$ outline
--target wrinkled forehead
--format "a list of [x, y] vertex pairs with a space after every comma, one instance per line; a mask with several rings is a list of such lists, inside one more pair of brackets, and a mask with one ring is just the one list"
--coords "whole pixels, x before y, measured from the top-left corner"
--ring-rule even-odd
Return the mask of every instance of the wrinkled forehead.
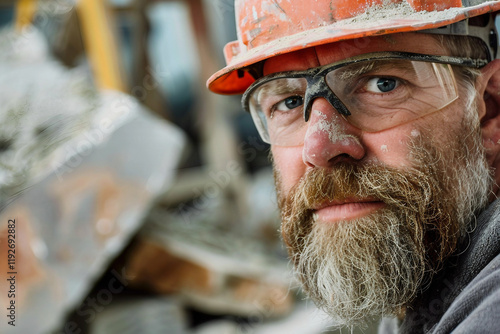
[[395, 51], [419, 53], [433, 55], [449, 55], [444, 46], [440, 45], [437, 39], [431, 35], [419, 33], [400, 33], [396, 34], [363, 38], [337, 42], [300, 50], [290, 53], [276, 56], [267, 60], [264, 65], [263, 75], [279, 72], [297, 70], [303, 70], [336, 62], [348, 58], [366, 53], [386, 51]]

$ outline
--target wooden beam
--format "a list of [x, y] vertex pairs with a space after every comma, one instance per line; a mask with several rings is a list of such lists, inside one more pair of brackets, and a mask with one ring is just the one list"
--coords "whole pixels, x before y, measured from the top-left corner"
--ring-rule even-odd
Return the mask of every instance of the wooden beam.
[[114, 23], [113, 13], [105, 1], [99, 0], [80, 0], [77, 7], [81, 25], [83, 42], [94, 73], [95, 82], [98, 87], [102, 89], [111, 89], [126, 92], [126, 85], [122, 70], [120, 53], [118, 50], [118, 40]]
[[23, 28], [32, 23], [37, 9], [37, 0], [18, 0], [16, 4], [16, 8], [15, 9], [16, 13], [15, 22], [15, 27], [17, 31], [21, 31]]

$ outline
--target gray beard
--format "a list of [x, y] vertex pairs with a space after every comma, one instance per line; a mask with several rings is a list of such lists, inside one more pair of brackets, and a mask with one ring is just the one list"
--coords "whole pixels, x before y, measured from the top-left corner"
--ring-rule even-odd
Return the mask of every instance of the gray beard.
[[[478, 127], [477, 113], [466, 113], [473, 116], [465, 117], [460, 133], [451, 135], [445, 148], [426, 142], [423, 135], [412, 143], [410, 152], [416, 167], [402, 170], [378, 166], [355, 164], [340, 164], [330, 169], [312, 169], [285, 197], [281, 192], [279, 173], [275, 170], [280, 208], [282, 215], [282, 233], [298, 277], [306, 294], [340, 326], [361, 326], [375, 317], [399, 314], [429, 282], [447, 257], [452, 254], [461, 238], [466, 234], [475, 213], [486, 206], [492, 183], [490, 172], [486, 163]], [[384, 202], [386, 207], [366, 217], [345, 222], [327, 223], [316, 223], [311, 207], [325, 201], [350, 197], [374, 197]]]

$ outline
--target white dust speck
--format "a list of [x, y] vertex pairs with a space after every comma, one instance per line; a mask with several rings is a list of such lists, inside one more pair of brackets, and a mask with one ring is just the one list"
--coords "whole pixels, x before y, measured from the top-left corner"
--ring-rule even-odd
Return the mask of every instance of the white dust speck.
[[[329, 139], [332, 143], [337, 143], [341, 142], [342, 145], [347, 146], [352, 142], [350, 140], [356, 141], [354, 142], [359, 143], [359, 138], [355, 137], [355, 136], [344, 133], [344, 130], [339, 120], [328, 120], [326, 115], [322, 112], [318, 110], [311, 111], [316, 115], [319, 120], [313, 125], [309, 127], [307, 132], [306, 137], [317, 132], [321, 132], [322, 131], [328, 133]], [[335, 118], [337, 119], [340, 117], [336, 114]]]
[[381, 147], [381, 151], [384, 152], [388, 152], [389, 151], [387, 145], [382, 145]]
[[342, 20], [336, 25], [352, 26], [356, 24], [360, 26], [370, 27], [375, 26], [381, 26], [381, 21], [392, 22], [396, 17], [400, 20], [414, 21], [416, 23], [423, 20], [430, 22], [435, 21], [443, 21], [446, 19], [453, 18], [463, 10], [462, 8], [452, 8], [441, 11], [417, 11], [411, 7], [408, 2], [396, 3], [393, 1], [384, 1], [383, 5], [373, 5], [361, 14], [350, 19]]

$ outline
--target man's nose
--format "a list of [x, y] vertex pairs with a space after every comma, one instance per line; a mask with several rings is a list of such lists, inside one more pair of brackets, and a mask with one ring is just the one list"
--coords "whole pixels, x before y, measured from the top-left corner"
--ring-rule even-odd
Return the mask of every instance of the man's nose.
[[361, 160], [366, 154], [365, 149], [360, 140], [361, 131], [348, 123], [331, 105], [328, 101], [323, 98], [317, 98], [313, 103], [311, 107], [311, 113], [307, 131], [304, 139], [303, 158], [304, 163], [310, 167], [331, 167], [340, 161]]

